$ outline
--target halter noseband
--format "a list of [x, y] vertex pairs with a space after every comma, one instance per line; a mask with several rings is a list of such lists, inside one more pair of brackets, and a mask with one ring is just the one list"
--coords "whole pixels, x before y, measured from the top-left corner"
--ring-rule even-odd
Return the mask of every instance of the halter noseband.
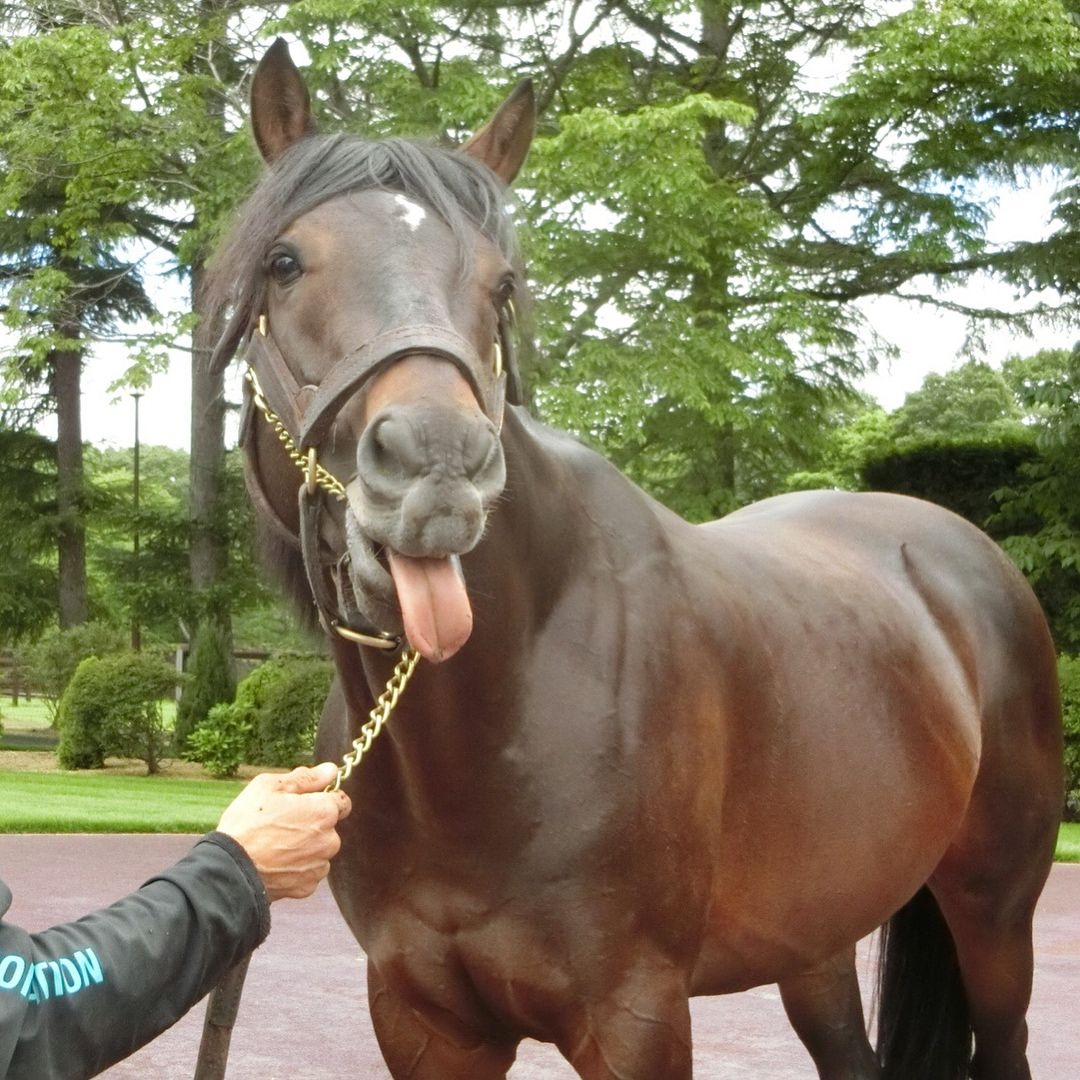
[[[500, 429], [506, 394], [507, 368], [503, 358], [509, 356], [513, 310], [510, 304], [498, 311], [498, 331], [494, 341], [491, 383], [486, 395], [477, 382], [482, 363], [472, 344], [451, 329], [437, 325], [415, 324], [382, 333], [342, 357], [319, 386], [300, 385], [274, 340], [265, 314], [259, 316], [256, 332], [249, 333], [247, 382], [252, 404], [268, 420], [289, 456], [304, 474], [298, 493], [300, 530], [299, 541], [307, 580], [324, 629], [354, 643], [388, 651], [402, 647], [402, 637], [376, 627], [359, 615], [346, 567], [347, 553], [330, 566], [321, 559], [319, 521], [326, 492], [345, 500], [345, 486], [318, 462], [318, 446], [328, 433], [343, 405], [379, 371], [408, 356], [423, 355], [452, 362], [468, 381], [490, 420]], [[256, 494], [281, 527], [285, 528], [262, 491]], [[329, 569], [339, 593], [335, 600], [326, 581], [325, 571]]]

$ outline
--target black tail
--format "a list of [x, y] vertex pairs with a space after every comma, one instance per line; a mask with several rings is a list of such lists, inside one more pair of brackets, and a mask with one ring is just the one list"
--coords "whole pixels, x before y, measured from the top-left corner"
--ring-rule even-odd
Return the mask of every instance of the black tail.
[[885, 1080], [964, 1080], [969, 1076], [972, 1048], [972, 1034], [966, 1000], [951, 934], [929, 889], [923, 887], [881, 930], [878, 999], [878, 1037], [877, 1054]]

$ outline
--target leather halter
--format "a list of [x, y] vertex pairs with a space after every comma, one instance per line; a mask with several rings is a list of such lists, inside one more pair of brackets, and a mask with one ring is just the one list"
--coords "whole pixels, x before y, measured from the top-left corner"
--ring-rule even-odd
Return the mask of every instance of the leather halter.
[[[286, 424], [302, 452], [318, 446], [329, 430], [342, 406], [380, 369], [408, 356], [423, 355], [451, 361], [463, 373], [491, 421], [500, 426], [506, 387], [505, 371], [499, 370], [486, 395], [477, 382], [483, 364], [471, 343], [451, 329], [437, 325], [414, 324], [383, 332], [338, 360], [318, 387], [301, 385], [278, 347], [264, 316], [260, 316], [258, 331], [250, 335], [247, 362], [256, 370], [270, 405]], [[499, 352], [503, 352], [504, 342], [500, 340], [497, 346]], [[500, 319], [500, 339], [505, 337]]]
[[[478, 383], [484, 364], [471, 344], [449, 327], [420, 324], [402, 327], [377, 335], [338, 360], [319, 386], [301, 386], [278, 346], [263, 314], [255, 331], [249, 333], [247, 360], [249, 367], [251, 394], [245, 405], [257, 407], [272, 425], [286, 450], [305, 474], [298, 491], [300, 532], [296, 538], [277, 515], [264, 491], [250, 483], [255, 500], [268, 514], [275, 527], [299, 544], [309, 586], [323, 629], [353, 642], [385, 650], [396, 650], [403, 644], [402, 637], [376, 627], [359, 614], [347, 570], [347, 553], [333, 563], [323, 562], [319, 523], [327, 490], [344, 499], [344, 485], [316, 464], [318, 446], [329, 432], [341, 408], [379, 371], [407, 356], [423, 355], [452, 362], [468, 381], [489, 419], [500, 429], [507, 390], [507, 366], [503, 360], [510, 357], [512, 307], [499, 310], [493, 369], [486, 394]], [[242, 423], [241, 442], [247, 442], [251, 421]], [[337, 595], [336, 601], [327, 580], [328, 571], [335, 583]]]

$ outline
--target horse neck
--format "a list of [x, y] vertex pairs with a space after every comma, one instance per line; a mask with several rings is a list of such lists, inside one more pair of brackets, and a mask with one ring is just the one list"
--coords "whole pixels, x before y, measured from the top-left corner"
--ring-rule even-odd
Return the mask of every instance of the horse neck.
[[[618, 537], [618, 531], [605, 528], [604, 515], [614, 511], [640, 514], [644, 495], [590, 451], [509, 411], [502, 436], [507, 463], [507, 485], [504, 497], [494, 510], [483, 542], [463, 561], [474, 614], [474, 630], [467, 645], [447, 662], [436, 666], [422, 662], [389, 727], [393, 752], [412, 797], [429, 787], [432, 799], [452, 798], [456, 777], [468, 789], [504, 767], [505, 752], [530, 718], [522, 715], [521, 696], [538, 635], [550, 632], [549, 622], [563, 594], [584, 567], [594, 567], [599, 534]], [[372, 697], [381, 692], [388, 665], [380, 657], [365, 663]], [[603, 477], [604, 506], [595, 505], [596, 468], [611, 472]]]

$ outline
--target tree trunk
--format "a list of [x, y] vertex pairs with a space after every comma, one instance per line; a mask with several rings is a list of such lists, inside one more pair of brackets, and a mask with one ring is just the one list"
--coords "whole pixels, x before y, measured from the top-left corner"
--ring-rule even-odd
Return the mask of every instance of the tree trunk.
[[[192, 630], [189, 669], [195, 676], [182, 693], [174, 735], [181, 747], [195, 726], [204, 719], [211, 705], [231, 699], [233, 691], [231, 614], [224, 585], [228, 556], [224, 486], [225, 445], [224, 440], [225, 401], [223, 372], [211, 372], [209, 360], [223, 329], [223, 320], [208, 317], [208, 275], [206, 271], [206, 252], [197, 253], [192, 260], [191, 289], [192, 310], [197, 320], [192, 335], [191, 373], [192, 377], [190, 475], [190, 572], [197, 624]], [[225, 132], [223, 97], [208, 87], [204, 92], [204, 107], [214, 129]], [[200, 0], [200, 21], [205, 27], [229, 5], [229, 0]], [[222, 45], [219, 38], [207, 44], [207, 54], [197, 53], [190, 61], [194, 74], [210, 75], [208, 55]], [[208, 686], [204, 672], [225, 670], [225, 680]], [[207, 649], [221, 654], [215, 658], [203, 655]], [[222, 51], [221, 62], [228, 62], [227, 52]]]
[[[81, 426], [81, 374], [84, 355], [79, 347], [52, 352], [52, 390], [56, 404], [58, 486], [57, 491], [58, 532], [59, 624], [63, 630], [84, 623], [88, 617], [84, 515], [84, 477]], [[79, 338], [79, 327], [68, 324], [61, 327], [61, 333], [73, 342]]]
[[200, 616], [212, 613], [215, 618], [228, 622], [228, 610], [217, 610], [225, 605], [214, 600], [213, 594], [223, 575], [227, 558], [223, 536], [222, 486], [225, 460], [224, 431], [225, 406], [223, 374], [211, 372], [208, 361], [222, 328], [220, 322], [206, 318], [206, 272], [199, 266], [192, 273], [192, 310], [199, 318], [192, 335], [191, 382], [190, 520], [191, 526], [190, 570], [193, 591], [200, 600]]

